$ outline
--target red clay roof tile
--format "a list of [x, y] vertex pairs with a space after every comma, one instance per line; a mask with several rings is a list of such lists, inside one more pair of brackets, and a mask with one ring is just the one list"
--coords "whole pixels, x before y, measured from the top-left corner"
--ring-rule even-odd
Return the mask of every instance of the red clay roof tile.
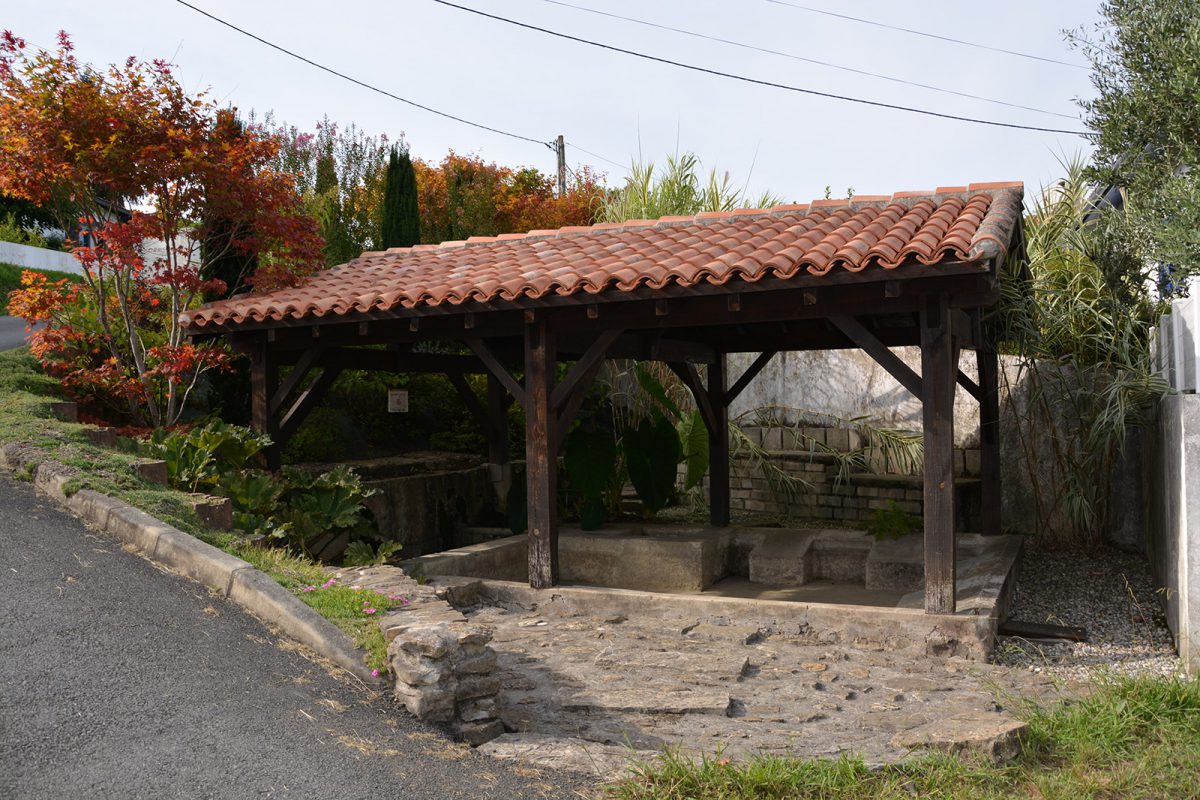
[[933, 265], [955, 261], [983, 261], [1005, 253], [1021, 215], [1021, 183], [979, 183], [961, 187], [834, 200], [668, 218], [534, 231], [366, 253], [347, 264], [318, 273], [299, 286], [266, 293], [242, 295], [180, 315], [180, 323], [196, 331], [271, 320], [340, 316], [358, 312], [451, 307], [469, 302], [631, 291], [640, 286], [655, 288], [758, 281], [768, 276], [785, 280], [803, 273], [820, 276], [836, 270], [901, 269], [910, 264]]

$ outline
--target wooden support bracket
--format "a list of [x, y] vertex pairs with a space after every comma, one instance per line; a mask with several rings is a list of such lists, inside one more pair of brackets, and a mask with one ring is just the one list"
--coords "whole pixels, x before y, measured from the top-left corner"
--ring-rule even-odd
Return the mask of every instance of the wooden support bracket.
[[758, 356], [732, 386], [728, 390], [725, 396], [725, 404], [727, 405], [733, 402], [753, 379], [757, 376], [778, 351], [763, 351]]
[[516, 400], [524, 405], [526, 394], [524, 387], [500, 361], [495, 355], [486, 342], [478, 338], [468, 338], [464, 341], [489, 370], [501, 383]]
[[923, 382], [921, 377], [887, 347], [864, 325], [853, 316], [830, 316], [830, 321], [852, 342], [866, 352], [911, 393], [919, 399], [923, 397]]

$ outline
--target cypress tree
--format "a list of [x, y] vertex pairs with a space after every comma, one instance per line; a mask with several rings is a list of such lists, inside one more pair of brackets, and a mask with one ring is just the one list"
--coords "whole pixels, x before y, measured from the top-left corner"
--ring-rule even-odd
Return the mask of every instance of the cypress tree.
[[384, 184], [381, 226], [381, 244], [383, 249], [394, 247], [408, 247], [420, 243], [420, 220], [415, 172], [408, 151], [393, 147], [390, 153]]

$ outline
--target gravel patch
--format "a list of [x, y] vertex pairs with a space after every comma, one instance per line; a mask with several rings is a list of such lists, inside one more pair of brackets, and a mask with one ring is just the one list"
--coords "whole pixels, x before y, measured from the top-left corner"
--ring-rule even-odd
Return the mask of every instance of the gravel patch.
[[1025, 548], [1010, 616], [1015, 620], [1084, 627], [1088, 633], [1088, 642], [1028, 640], [1018, 637], [1000, 637], [993, 655], [993, 663], [1047, 673], [1063, 680], [1086, 682], [1104, 673], [1163, 676], [1182, 674], [1182, 668], [1163, 615], [1155, 581], [1145, 557], [1106, 547], [1087, 552], [1045, 550], [1030, 540]]

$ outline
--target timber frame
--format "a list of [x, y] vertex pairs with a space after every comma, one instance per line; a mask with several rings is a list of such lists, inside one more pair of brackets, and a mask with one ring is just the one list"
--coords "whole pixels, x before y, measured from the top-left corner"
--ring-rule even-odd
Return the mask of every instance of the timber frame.
[[[690, 390], [710, 435], [710, 523], [716, 527], [730, 524], [728, 407], [778, 351], [862, 348], [923, 404], [924, 452], [925, 611], [939, 614], [954, 613], [956, 540], [954, 528], [953, 403], [959, 385], [980, 404], [983, 533], [1000, 533], [998, 360], [984, 332], [984, 311], [1000, 299], [999, 263], [992, 261], [954, 262], [928, 267], [913, 263], [890, 271], [877, 266], [856, 272], [704, 285], [498, 301], [224, 325], [220, 331], [196, 330], [194, 336], [228, 335], [234, 348], [251, 356], [253, 425], [276, 442], [268, 453], [269, 466], [278, 467], [279, 450], [343, 370], [445, 373], [487, 436], [491, 463], [508, 462], [506, 415], [511, 402], [520, 403], [525, 411], [530, 584], [546, 589], [558, 583], [557, 471], [559, 450], [588, 390], [605, 359], [628, 358], [663, 361]], [[725, 355], [742, 352], [760, 353], [744, 373], [729, 381]], [[922, 349], [919, 374], [888, 349], [904, 344]], [[965, 348], [977, 352], [974, 376], [959, 371], [959, 352]], [[464, 378], [470, 374], [487, 375], [487, 397], [478, 397]], [[447, 355], [430, 348], [431, 344], [463, 354]], [[559, 364], [572, 364], [557, 380]], [[1012, 234], [1020, 248], [1020, 224]], [[281, 382], [280, 367], [291, 368]]]

